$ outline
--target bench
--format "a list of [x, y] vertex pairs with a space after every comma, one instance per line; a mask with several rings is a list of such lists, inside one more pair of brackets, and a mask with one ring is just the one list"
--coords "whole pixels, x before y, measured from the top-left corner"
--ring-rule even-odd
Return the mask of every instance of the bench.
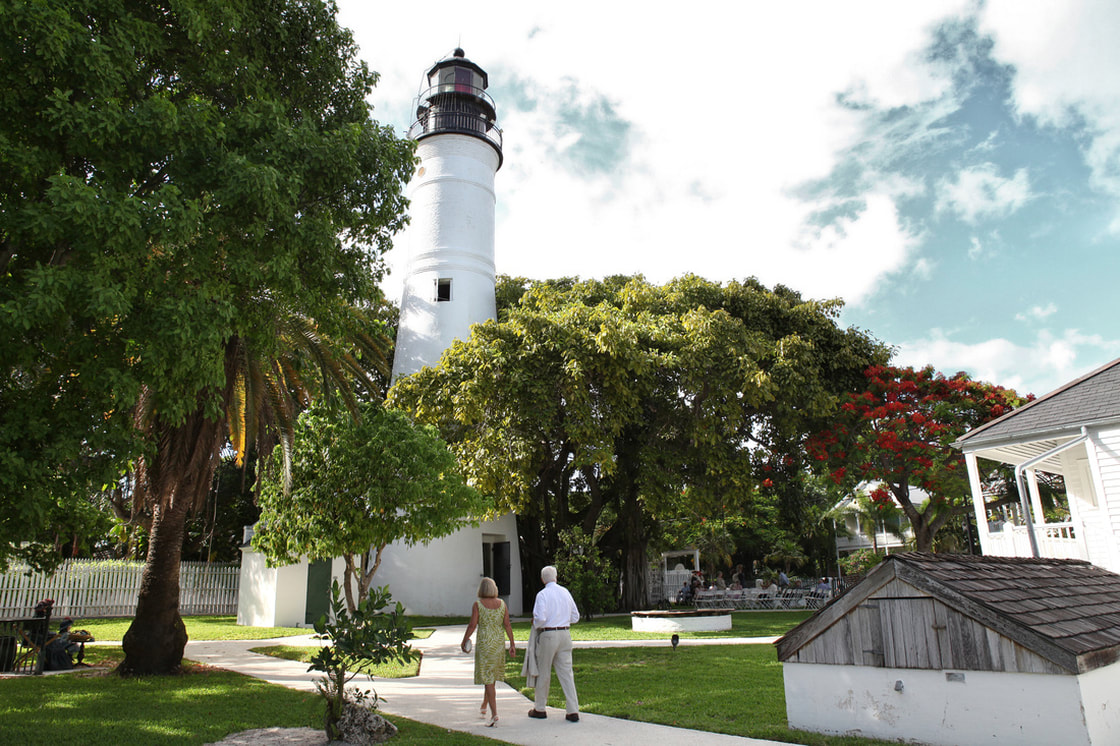
[[9, 673], [42, 674], [45, 661], [45, 649], [52, 636], [49, 631], [50, 613], [44, 616], [22, 618], [0, 619], [0, 674]]

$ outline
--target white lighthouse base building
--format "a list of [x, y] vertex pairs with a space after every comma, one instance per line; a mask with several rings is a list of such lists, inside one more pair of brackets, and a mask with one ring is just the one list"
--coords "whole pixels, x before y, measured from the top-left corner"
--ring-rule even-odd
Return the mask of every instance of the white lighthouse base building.
[[[514, 615], [523, 609], [522, 589], [515, 516], [508, 514], [495, 520], [462, 529], [442, 539], [409, 547], [402, 544], [391, 544], [383, 553], [381, 565], [373, 579], [372, 587], [388, 586], [394, 601], [402, 602], [407, 613], [440, 616], [469, 616], [482, 576], [490, 576], [498, 582], [501, 596]], [[263, 554], [253, 550], [245, 543], [242, 555], [237, 623], [242, 625], [303, 627], [310, 626], [327, 608], [332, 580], [342, 581], [344, 562], [339, 558], [325, 562], [306, 562], [269, 569]]]

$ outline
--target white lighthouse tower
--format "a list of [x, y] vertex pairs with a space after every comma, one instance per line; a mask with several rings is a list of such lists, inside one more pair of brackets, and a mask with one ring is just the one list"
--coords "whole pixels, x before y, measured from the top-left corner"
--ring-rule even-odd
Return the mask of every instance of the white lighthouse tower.
[[[486, 72], [456, 48], [452, 56], [436, 63], [427, 73], [427, 87], [418, 95], [415, 120], [408, 136], [417, 141], [418, 167], [409, 187], [411, 224], [409, 259], [403, 288], [392, 379], [436, 365], [444, 351], [456, 340], [468, 339], [471, 325], [495, 318], [495, 175], [502, 163], [502, 140]], [[401, 601], [412, 614], [463, 614], [474, 600], [480, 576], [492, 577], [510, 609], [519, 614], [522, 608], [521, 572], [515, 515], [509, 514], [422, 545], [393, 544], [385, 549], [374, 583], [388, 584], [395, 600]]]
[[[420, 162], [410, 186], [412, 224], [410, 254], [403, 291], [393, 372], [394, 379], [438, 363], [443, 351], [457, 339], [467, 339], [471, 325], [495, 318], [494, 224], [495, 220], [494, 177], [502, 162], [502, 141], [485, 71], [456, 48], [452, 57], [436, 63], [427, 73], [427, 87], [417, 98], [417, 119], [408, 132], [417, 142]], [[509, 514], [425, 544], [410, 546], [402, 542], [386, 547], [373, 583], [387, 586], [410, 614], [461, 615], [471, 608], [481, 575], [493, 578], [512, 613], [521, 613], [523, 604], [516, 516]], [[344, 568], [342, 559], [298, 563], [269, 569], [262, 553], [243, 547], [237, 623], [260, 626], [287, 626], [309, 624], [327, 612], [331, 578], [341, 578]]]
[[409, 187], [412, 227], [409, 259], [403, 288], [393, 371], [393, 379], [436, 364], [442, 354], [455, 340], [468, 338], [471, 325], [495, 318], [495, 272], [494, 255], [495, 175], [502, 162], [502, 136], [496, 122], [496, 106], [487, 91], [488, 77], [483, 69], [465, 57], [462, 49], [455, 49], [453, 56], [436, 63], [427, 73], [427, 87], [417, 98], [416, 120], [409, 130], [409, 137], [418, 142], [419, 165]]

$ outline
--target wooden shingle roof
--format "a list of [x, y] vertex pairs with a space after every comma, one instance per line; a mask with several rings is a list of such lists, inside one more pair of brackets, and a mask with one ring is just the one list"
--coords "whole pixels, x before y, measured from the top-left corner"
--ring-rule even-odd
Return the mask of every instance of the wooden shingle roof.
[[892, 578], [898, 578], [1070, 672], [1084, 672], [1120, 660], [1120, 576], [1081, 560], [1039, 559], [920, 553], [892, 554], [855, 587], [777, 641], [779, 660], [784, 660], [853, 609]]
[[967, 451], [975, 450], [994, 443], [1039, 440], [1076, 432], [1083, 425], [1120, 420], [1120, 359], [1117, 359], [999, 418], [972, 430], [957, 440], [954, 445]]

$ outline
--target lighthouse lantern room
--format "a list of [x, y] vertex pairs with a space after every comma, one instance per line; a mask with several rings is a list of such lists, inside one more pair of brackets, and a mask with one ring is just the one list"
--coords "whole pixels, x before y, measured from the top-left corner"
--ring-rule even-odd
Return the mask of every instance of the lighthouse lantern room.
[[488, 76], [482, 68], [465, 58], [463, 49], [456, 49], [452, 57], [436, 63], [427, 74], [428, 88], [417, 97], [416, 120], [410, 128], [408, 135], [411, 139], [419, 141], [436, 134], [455, 133], [477, 136], [491, 143], [497, 153], [500, 167], [502, 155], [502, 134], [496, 123], [496, 110], [493, 100], [487, 92]]

